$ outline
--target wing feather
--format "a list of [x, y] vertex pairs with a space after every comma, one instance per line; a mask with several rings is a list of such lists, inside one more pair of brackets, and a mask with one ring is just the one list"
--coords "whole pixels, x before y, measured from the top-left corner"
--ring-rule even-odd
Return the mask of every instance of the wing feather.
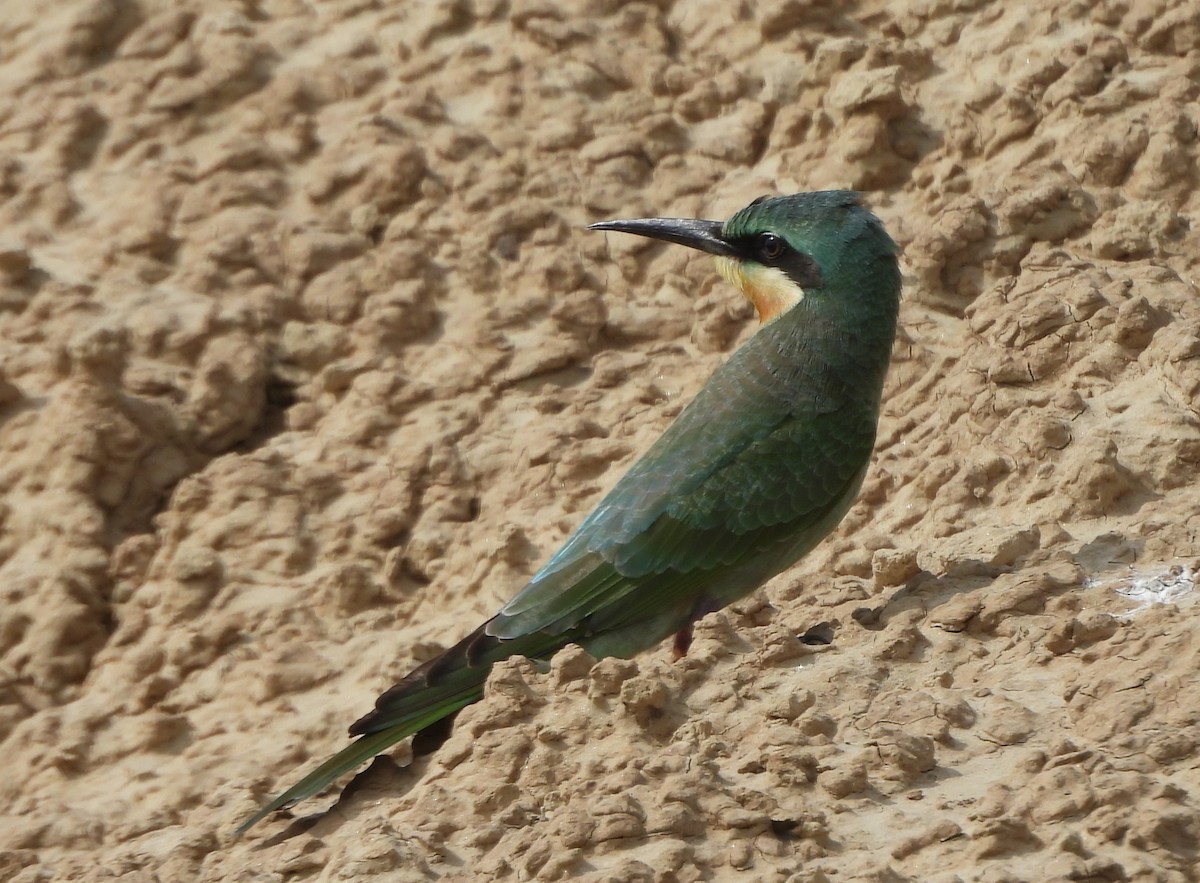
[[539, 631], [560, 631], [586, 624], [585, 633], [595, 633], [627, 622], [630, 615], [650, 615], [682, 602], [681, 593], [695, 592], [713, 597], [734, 597], [749, 589], [738, 584], [704, 589], [705, 581], [720, 579], [715, 571], [734, 568], [760, 557], [774, 573], [793, 562], [774, 565], [769, 551], [796, 547], [796, 539], [824, 524], [829, 514], [855, 494], [873, 442], [874, 422], [869, 418], [845, 421], [844, 431], [830, 442], [826, 427], [795, 418], [782, 420], [773, 430], [746, 446], [685, 493], [672, 496], [641, 531], [623, 543], [587, 553], [570, 567], [543, 570], [488, 626], [488, 635], [509, 639]]

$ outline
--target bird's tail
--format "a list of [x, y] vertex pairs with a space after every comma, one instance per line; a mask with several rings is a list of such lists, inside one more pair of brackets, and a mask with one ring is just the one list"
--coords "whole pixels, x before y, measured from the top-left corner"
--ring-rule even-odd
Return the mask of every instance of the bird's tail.
[[341, 776], [409, 736], [419, 732], [482, 698], [485, 681], [496, 661], [518, 654], [541, 659], [566, 643], [563, 635], [554, 636], [538, 633], [502, 641], [486, 634], [486, 624], [445, 652], [420, 666], [378, 698], [376, 708], [350, 726], [350, 734], [360, 738], [324, 762], [290, 788], [277, 796], [236, 829], [234, 837], [239, 836], [271, 813], [318, 793]]

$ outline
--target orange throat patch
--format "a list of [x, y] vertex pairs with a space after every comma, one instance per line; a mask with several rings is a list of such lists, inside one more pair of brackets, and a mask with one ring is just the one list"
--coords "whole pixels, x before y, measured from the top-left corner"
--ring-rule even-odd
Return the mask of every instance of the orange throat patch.
[[804, 291], [777, 268], [751, 263], [743, 263], [727, 257], [717, 257], [717, 269], [723, 277], [737, 288], [755, 306], [762, 324], [766, 324], [784, 313], [804, 299]]

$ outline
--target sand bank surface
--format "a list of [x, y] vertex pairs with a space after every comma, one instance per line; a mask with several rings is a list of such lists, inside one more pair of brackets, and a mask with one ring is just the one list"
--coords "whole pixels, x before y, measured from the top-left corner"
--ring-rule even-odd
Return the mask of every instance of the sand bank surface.
[[[1200, 616], [1194, 584], [1200, 559], [1200, 4], [1189, 2], [692, 2], [76, 0], [5, 4], [0, 43], [0, 879], [18, 881], [793, 881], [1184, 881], [1200, 879]], [[520, 659], [504, 664], [440, 750], [411, 764], [404, 745], [361, 775], [232, 841], [231, 830], [265, 799], [346, 742], [345, 728], [391, 683], [474, 627], [515, 591], [754, 327], [753, 314], [699, 253], [584, 229], [598, 219], [653, 215], [725, 217], [761, 193], [860, 188], [903, 248], [905, 296], [875, 462], [854, 510], [817, 552], [746, 601], [705, 619], [685, 660], [665, 646], [631, 661], [595, 661], [569, 648], [543, 673]]]

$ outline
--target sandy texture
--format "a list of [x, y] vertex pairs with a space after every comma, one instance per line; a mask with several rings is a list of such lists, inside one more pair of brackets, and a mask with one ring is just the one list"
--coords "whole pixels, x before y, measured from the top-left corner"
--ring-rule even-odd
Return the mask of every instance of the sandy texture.
[[[0, 129], [0, 879], [18, 881], [584, 880], [589, 881], [1180, 881], [1200, 879], [1200, 613], [1192, 587], [1200, 554], [1200, 7], [1195, 0], [1030, 4], [964, 2], [691, 2], [81, 0], [2, 4]], [[701, 255], [583, 229], [592, 220], [653, 214], [722, 217], [764, 192], [860, 187], [904, 248], [906, 296], [875, 462], [860, 501], [831, 540], [760, 594], [701, 623], [690, 656], [676, 663], [665, 646], [634, 661], [593, 661], [570, 648], [543, 674], [518, 659], [501, 667], [444, 747], [406, 770], [380, 760], [342, 796], [327, 794], [231, 843], [235, 823], [345, 741], [345, 727], [412, 666], [461, 636], [516, 590], [753, 327], [751, 314]]]

